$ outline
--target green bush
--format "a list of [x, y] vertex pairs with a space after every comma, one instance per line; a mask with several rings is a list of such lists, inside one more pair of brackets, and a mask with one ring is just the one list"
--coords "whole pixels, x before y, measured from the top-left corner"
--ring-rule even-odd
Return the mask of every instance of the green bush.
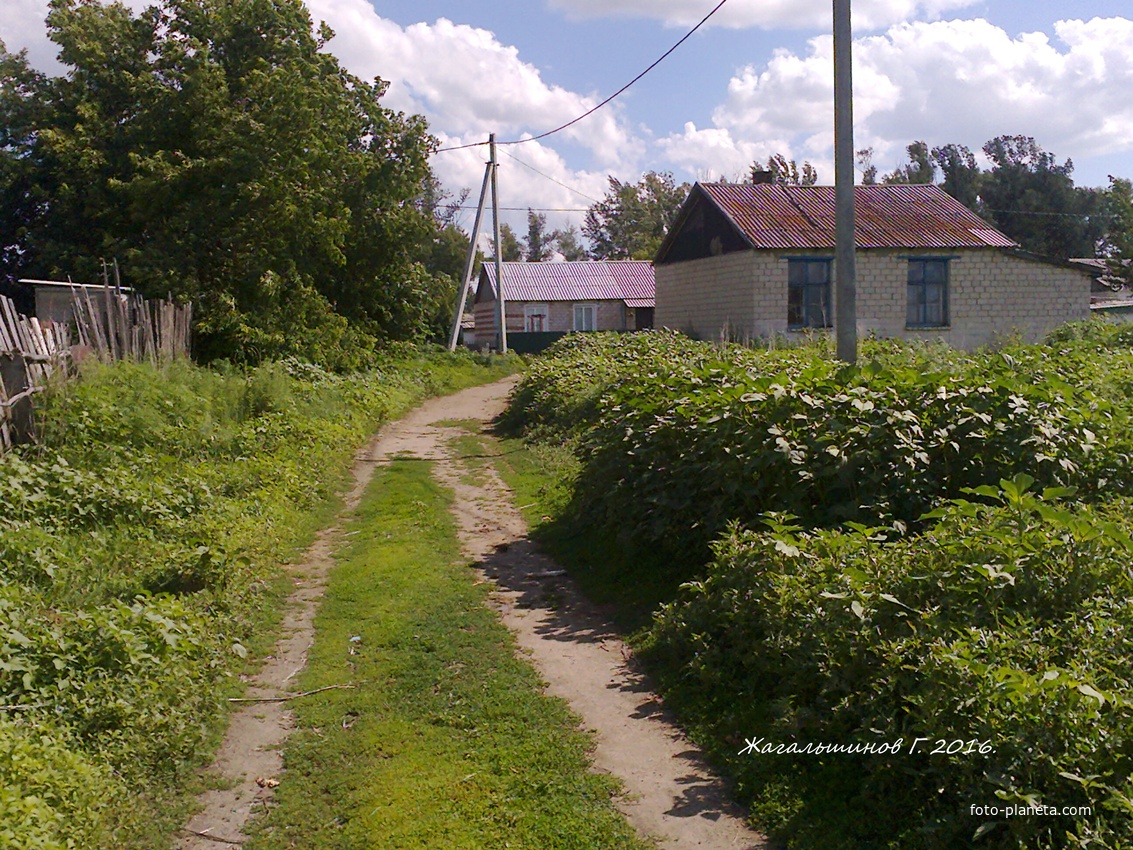
[[46, 725], [10, 720], [0, 714], [0, 845], [8, 850], [83, 850], [104, 845], [111, 832], [106, 827], [107, 789], [114, 787], [112, 778], [97, 768], [66, 744], [57, 731]]
[[526, 435], [529, 439], [556, 442], [576, 436], [592, 426], [598, 414], [599, 402], [611, 385], [633, 375], [639, 367], [648, 369], [658, 362], [672, 362], [701, 359], [709, 354], [710, 349], [673, 332], [658, 331], [632, 334], [595, 333], [570, 334], [558, 341], [542, 356], [533, 359], [512, 396], [500, 424], [505, 433]]
[[[732, 347], [721, 349], [658, 335], [642, 340], [577, 343], [533, 367], [512, 402], [511, 420], [524, 424], [534, 438], [560, 439], [571, 430], [558, 419], [574, 422], [583, 464], [573, 506], [579, 525], [620, 539], [626, 548], [655, 552], [658, 561], [679, 565], [687, 574], [708, 559], [708, 544], [734, 520], [751, 523], [768, 511], [792, 513], [806, 526], [834, 527], [848, 522], [913, 524], [927, 510], [967, 488], [1026, 471], [1047, 485], [1074, 485], [1086, 499], [1133, 491], [1133, 432], [1128, 409], [1109, 392], [1117, 378], [1105, 375], [1106, 393], [1090, 385], [1104, 378], [1084, 355], [1085, 343], [1070, 357], [1039, 346], [979, 356], [874, 341], [865, 347], [860, 368], [842, 367], [817, 346], [760, 352]], [[1119, 374], [1133, 375], [1126, 361]]]
[[[803, 533], [782, 525], [762, 533], [735, 529], [715, 546], [716, 556], [703, 579], [688, 583], [656, 619], [644, 653], [689, 721], [730, 768], [760, 818], [798, 850], [846, 848], [1005, 848], [1126, 847], [1133, 845], [1133, 702], [1128, 698], [1133, 657], [1130, 647], [1133, 546], [1125, 528], [1091, 509], [1067, 506], [1028, 491], [1031, 480], [1023, 476], [977, 492], [986, 502], [958, 501], [936, 513], [939, 523], [919, 536], [887, 542], [881, 529]], [[1093, 815], [996, 817], [973, 814], [973, 806], [1091, 806]], [[838, 753], [745, 751], [745, 740], [774, 746], [902, 744], [898, 752]], [[964, 742], [959, 752], [931, 754], [938, 741]]]

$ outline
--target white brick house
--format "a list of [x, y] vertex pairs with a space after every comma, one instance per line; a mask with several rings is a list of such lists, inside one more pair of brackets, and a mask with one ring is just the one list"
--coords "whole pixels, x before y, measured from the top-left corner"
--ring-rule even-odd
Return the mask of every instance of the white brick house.
[[[943, 340], [957, 348], [972, 349], [1014, 335], [1034, 341], [1065, 322], [1088, 318], [1092, 274], [1087, 268], [1034, 257], [934, 185], [856, 187], [857, 319], [859, 335]], [[834, 246], [834, 187], [800, 187], [765, 184], [695, 184], [655, 259], [656, 324], [707, 339], [789, 338], [832, 328], [835, 311]]]

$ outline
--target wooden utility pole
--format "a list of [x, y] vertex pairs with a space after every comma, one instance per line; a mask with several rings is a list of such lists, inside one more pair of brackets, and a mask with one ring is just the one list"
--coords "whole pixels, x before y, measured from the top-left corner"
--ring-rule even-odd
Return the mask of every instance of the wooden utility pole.
[[835, 274], [837, 285], [835, 320], [836, 350], [839, 359], [852, 365], [857, 359], [856, 288], [854, 185], [855, 181], [854, 160], [852, 92], [852, 47], [851, 0], [833, 0], [834, 40], [836, 244]]
[[490, 137], [490, 162], [493, 212], [495, 261], [497, 300], [498, 351], [502, 354], [507, 353], [506, 308], [502, 267], [501, 241], [498, 189], [498, 166], [495, 137], [494, 132]]
[[470, 244], [463, 272], [449, 343], [449, 351], [455, 351], [474, 267], [480, 228], [493, 169], [492, 163], [488, 162], [486, 166], [478, 205], [470, 238]]

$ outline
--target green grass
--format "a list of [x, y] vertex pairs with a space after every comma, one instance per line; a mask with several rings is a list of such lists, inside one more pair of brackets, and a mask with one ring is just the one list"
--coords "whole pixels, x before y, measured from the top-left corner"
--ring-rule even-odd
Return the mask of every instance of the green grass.
[[447, 494], [432, 481], [428, 464], [397, 462], [376, 476], [350, 530], [356, 532], [333, 573], [316, 622], [317, 638], [300, 688], [353, 684], [355, 688], [327, 691], [304, 699], [296, 706], [298, 727], [285, 752], [287, 771], [277, 797], [278, 806], [256, 826], [249, 850], [406, 848], [574, 850], [646, 847], [613, 806], [616, 783], [589, 770], [590, 741], [562, 701], [543, 696], [541, 679], [527, 662], [516, 659], [513, 639], [485, 603], [488, 589], [460, 557]]
[[241, 695], [241, 680], [274, 646], [283, 603], [294, 587], [280, 565], [298, 556], [341, 506], [340, 491], [355, 448], [383, 422], [400, 415], [423, 398], [503, 377], [521, 364], [517, 359], [404, 350], [371, 374], [336, 375], [299, 362], [266, 364], [252, 371], [203, 369], [179, 362], [158, 368], [135, 364], [88, 365], [76, 379], [37, 400], [43, 443], [0, 455], [0, 705], [23, 705], [0, 716], [0, 846], [9, 847], [13, 830], [27, 847], [138, 850], [169, 846], [208, 777], [199, 773], [220, 740], [228, 711], [224, 697]]
[[568, 570], [588, 598], [596, 603], [613, 606], [615, 622], [624, 633], [632, 634], [649, 625], [654, 610], [662, 603], [672, 598], [681, 580], [677, 571], [667, 572], [649, 557], [649, 553], [639, 552], [574, 520], [568, 510], [575, 478], [581, 471], [581, 464], [569, 446], [526, 442], [520, 439], [510, 438], [498, 441], [499, 455], [495, 464], [500, 476], [515, 494], [533, 538], [542, 549]]

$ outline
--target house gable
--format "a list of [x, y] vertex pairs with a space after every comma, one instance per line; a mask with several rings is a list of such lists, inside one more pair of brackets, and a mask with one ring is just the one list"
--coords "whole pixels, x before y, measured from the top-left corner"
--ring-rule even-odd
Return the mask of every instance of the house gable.
[[751, 249], [755, 246], [698, 184], [693, 189], [682, 208], [674, 225], [658, 252], [654, 265], [693, 260]]

